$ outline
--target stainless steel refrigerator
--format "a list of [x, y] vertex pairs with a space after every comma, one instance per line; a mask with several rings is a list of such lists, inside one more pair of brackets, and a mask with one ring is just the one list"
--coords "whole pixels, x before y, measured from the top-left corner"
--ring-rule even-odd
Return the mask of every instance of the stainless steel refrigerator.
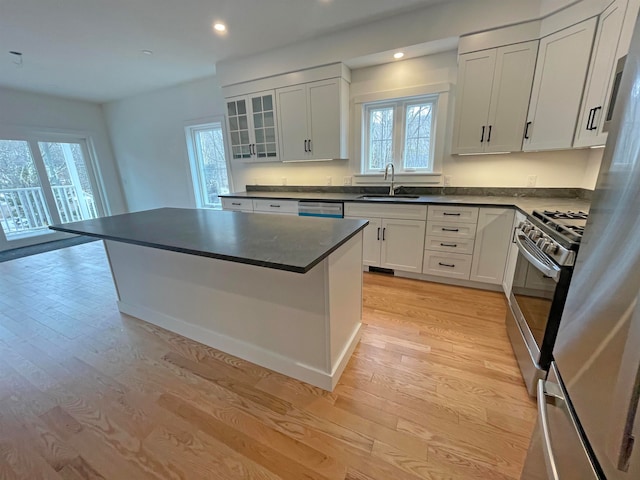
[[638, 407], [640, 392], [640, 203], [640, 28], [637, 22], [631, 48], [625, 64], [601, 168], [553, 353], [554, 361], [546, 381], [540, 380], [538, 386], [539, 417], [522, 475], [522, 480], [552, 479], [567, 480], [588, 480], [605, 478], [609, 480], [640, 480], [640, 414]]

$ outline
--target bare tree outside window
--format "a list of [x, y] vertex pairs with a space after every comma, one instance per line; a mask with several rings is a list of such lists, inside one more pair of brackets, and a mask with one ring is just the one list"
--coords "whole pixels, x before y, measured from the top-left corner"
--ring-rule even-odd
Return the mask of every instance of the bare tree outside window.
[[372, 109], [369, 112], [369, 149], [368, 168], [371, 170], [380, 170], [384, 169], [385, 165], [393, 161], [393, 133], [394, 111], [393, 107]]
[[422, 103], [420, 104], [408, 105], [406, 109], [404, 163], [404, 170], [430, 168], [431, 147], [432, 113], [433, 107], [433, 103]]
[[221, 123], [216, 122], [211, 124], [189, 127], [188, 141], [192, 142], [191, 148], [194, 158], [192, 158], [193, 167], [197, 173], [197, 180], [196, 191], [199, 197], [200, 206], [211, 208], [221, 208], [220, 194], [230, 193], [229, 179], [224, 144], [224, 133]]
[[434, 122], [438, 97], [432, 94], [431, 96], [395, 99], [391, 101], [378, 102], [364, 105], [364, 115], [363, 142], [365, 146], [365, 155], [363, 166], [363, 173], [371, 173], [383, 171], [387, 163], [394, 163], [397, 172], [432, 171], [435, 131]]

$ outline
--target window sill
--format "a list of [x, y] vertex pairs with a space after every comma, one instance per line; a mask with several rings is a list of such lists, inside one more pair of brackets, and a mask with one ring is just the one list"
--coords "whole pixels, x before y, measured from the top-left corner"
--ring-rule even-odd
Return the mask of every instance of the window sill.
[[[442, 173], [437, 173], [418, 172], [414, 173], [395, 173], [395, 184], [408, 186], [413, 185], [441, 185], [442, 179]], [[373, 185], [388, 184], [390, 180], [384, 180], [384, 173], [376, 173], [374, 174], [354, 174], [353, 177], [355, 185]]]

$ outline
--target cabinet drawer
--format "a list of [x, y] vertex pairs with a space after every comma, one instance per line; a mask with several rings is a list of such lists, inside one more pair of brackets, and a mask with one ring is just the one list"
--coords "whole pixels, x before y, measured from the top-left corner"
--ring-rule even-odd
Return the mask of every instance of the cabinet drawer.
[[426, 250], [464, 254], [473, 254], [474, 240], [466, 238], [456, 238], [454, 239], [450, 237], [435, 236], [427, 235], [425, 242], [425, 248]]
[[391, 204], [371, 203], [350, 202], [345, 204], [344, 209], [345, 216], [361, 217], [368, 218], [374, 217], [383, 218], [403, 219], [412, 220], [425, 220], [427, 215], [427, 205], [421, 205]]
[[456, 223], [433, 221], [427, 221], [426, 237], [433, 236], [464, 239], [474, 239], [476, 231], [476, 224], [466, 223]]
[[426, 250], [423, 263], [423, 274], [441, 276], [469, 280], [472, 261], [472, 255], [443, 253]]
[[250, 199], [230, 198], [222, 197], [221, 200], [222, 207], [224, 210], [247, 211], [253, 211], [253, 201]]
[[298, 214], [298, 201], [283, 200], [253, 199], [253, 208], [255, 212], [264, 213], [294, 214]]
[[479, 207], [450, 206], [440, 205], [435, 206], [429, 206], [428, 213], [428, 220], [433, 221], [437, 221], [451, 223], [476, 223], [478, 218]]

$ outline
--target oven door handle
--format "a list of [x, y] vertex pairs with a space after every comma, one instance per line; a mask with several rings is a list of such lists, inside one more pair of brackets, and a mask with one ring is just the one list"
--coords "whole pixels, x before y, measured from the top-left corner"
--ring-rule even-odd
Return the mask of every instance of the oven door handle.
[[521, 237], [522, 234], [516, 234], [515, 239], [517, 245], [520, 252], [531, 264], [546, 276], [551, 278], [557, 282], [559, 278], [560, 274], [560, 268], [554, 265], [548, 265], [544, 263], [536, 257], [535, 253], [531, 252], [527, 246], [522, 242]]

